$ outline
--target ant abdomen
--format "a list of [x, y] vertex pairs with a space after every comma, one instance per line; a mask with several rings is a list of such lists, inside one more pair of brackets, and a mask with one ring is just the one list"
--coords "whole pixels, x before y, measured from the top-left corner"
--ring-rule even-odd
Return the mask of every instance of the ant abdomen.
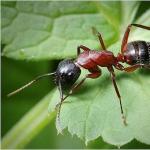
[[128, 43], [125, 51], [124, 52], [124, 57], [126, 62], [131, 65], [139, 64], [150, 65], [150, 42], [140, 41], [136, 41]]

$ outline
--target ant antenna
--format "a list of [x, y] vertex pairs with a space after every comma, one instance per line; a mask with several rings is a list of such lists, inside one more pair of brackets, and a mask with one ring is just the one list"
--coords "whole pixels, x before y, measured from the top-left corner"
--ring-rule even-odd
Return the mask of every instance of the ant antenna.
[[48, 73], [37, 77], [33, 80], [26, 84], [20, 88], [8, 94], [7, 97], [9, 97], [18, 93], [24, 89], [31, 85], [35, 82], [39, 80], [44, 77], [50, 76], [55, 74], [57, 72], [52, 72], [54, 73]]

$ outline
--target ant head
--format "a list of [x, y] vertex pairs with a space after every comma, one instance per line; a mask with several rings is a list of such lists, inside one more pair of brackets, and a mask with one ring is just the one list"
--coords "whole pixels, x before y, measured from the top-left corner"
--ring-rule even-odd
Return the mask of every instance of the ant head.
[[69, 90], [71, 87], [76, 81], [79, 77], [81, 73], [81, 71], [79, 67], [75, 64], [73, 60], [70, 59], [66, 59], [66, 60], [61, 61], [58, 66], [55, 74], [56, 75], [55, 80], [56, 83], [59, 88], [60, 85], [63, 92], [64, 90], [64, 92]]

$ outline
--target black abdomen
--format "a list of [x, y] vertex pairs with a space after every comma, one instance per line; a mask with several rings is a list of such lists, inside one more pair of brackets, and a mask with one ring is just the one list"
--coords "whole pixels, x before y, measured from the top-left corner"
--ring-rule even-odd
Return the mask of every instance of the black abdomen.
[[128, 64], [132, 65], [137, 64], [143, 64], [150, 65], [150, 42], [140, 41], [133, 41], [135, 42], [131, 42], [127, 44], [127, 47], [125, 52], [124, 53], [125, 58]]

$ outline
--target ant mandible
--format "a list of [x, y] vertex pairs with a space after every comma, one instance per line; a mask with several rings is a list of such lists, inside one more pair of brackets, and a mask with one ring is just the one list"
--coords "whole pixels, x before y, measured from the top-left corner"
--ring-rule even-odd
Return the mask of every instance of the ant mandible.
[[[128, 44], [128, 39], [131, 28], [133, 26], [144, 29], [150, 30], [150, 27], [138, 24], [130, 24], [127, 28], [124, 34], [121, 47], [121, 53], [119, 53], [115, 58], [114, 54], [106, 49], [103, 39], [100, 33], [95, 30], [97, 29], [93, 28], [93, 30], [97, 35], [99, 39], [100, 44], [103, 50], [99, 51], [93, 50], [83, 45], [80, 45], [77, 49], [77, 59], [75, 60], [67, 59], [60, 62], [55, 72], [46, 74], [39, 76], [27, 84], [13, 92], [7, 95], [11, 96], [19, 92], [32, 84], [42, 78], [48, 76], [54, 75], [55, 77], [55, 82], [58, 88], [60, 95], [61, 102], [55, 107], [59, 106], [58, 112], [57, 115], [57, 119], [60, 120], [60, 112], [63, 101], [70, 95], [80, 86], [82, 85], [87, 78], [95, 79], [101, 76], [101, 71], [100, 67], [106, 67], [110, 73], [113, 85], [115, 89], [119, 101], [121, 113], [124, 125], [127, 125], [121, 101], [121, 96], [118, 88], [116, 82], [114, 68], [119, 69], [117, 70], [128, 72], [132, 72], [139, 68], [146, 68], [150, 69], [150, 42], [142, 41], [137, 41], [129, 42]], [[79, 83], [75, 84], [81, 73], [81, 69], [79, 68], [82, 68], [87, 69], [90, 73], [86, 75], [85, 76]], [[119, 62], [124, 63], [126, 63], [131, 66], [125, 67]], [[81, 50], [82, 48], [83, 52], [81, 54]], [[66, 96], [63, 95], [66, 94]]]

